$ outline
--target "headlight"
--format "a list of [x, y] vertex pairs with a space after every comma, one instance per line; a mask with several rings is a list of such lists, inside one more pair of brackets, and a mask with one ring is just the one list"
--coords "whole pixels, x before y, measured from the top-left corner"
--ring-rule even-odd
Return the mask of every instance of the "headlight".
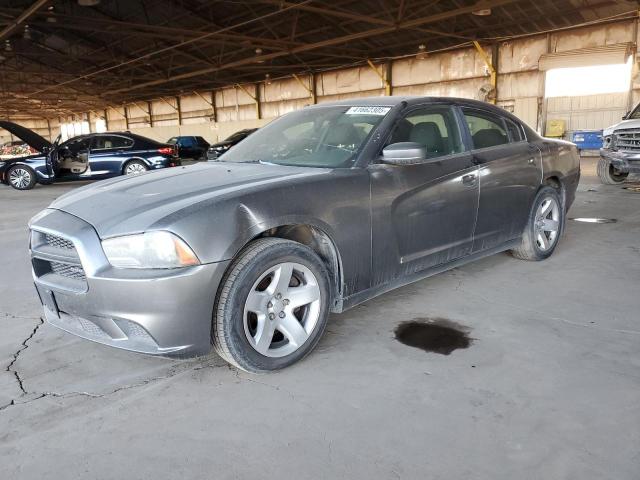
[[165, 231], [154, 231], [141, 234], [124, 236], [107, 239], [101, 242], [106, 256], [112, 266], [120, 268], [159, 268], [168, 269], [196, 265], [200, 263], [196, 255], [184, 241], [172, 233]]
[[603, 148], [610, 148], [612, 143], [612, 137], [610, 134], [609, 136], [605, 136], [603, 139]]

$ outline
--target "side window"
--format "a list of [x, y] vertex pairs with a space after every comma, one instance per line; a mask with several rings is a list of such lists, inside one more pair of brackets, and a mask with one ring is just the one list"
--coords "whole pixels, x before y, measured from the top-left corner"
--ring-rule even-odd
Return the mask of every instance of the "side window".
[[509, 138], [502, 121], [499, 117], [483, 112], [464, 109], [464, 115], [471, 134], [475, 149], [487, 148], [509, 143]]
[[92, 146], [92, 150], [98, 150], [119, 149], [131, 147], [133, 144], [132, 140], [124, 137], [116, 136], [101, 135], [94, 138]]
[[505, 118], [505, 122], [512, 142], [518, 142], [524, 139], [522, 132], [521, 126], [510, 120]]
[[459, 153], [464, 150], [455, 116], [451, 108], [446, 106], [430, 106], [416, 109], [407, 114], [396, 126], [389, 143], [406, 142], [415, 142], [426, 146], [428, 157], [435, 157]]
[[71, 152], [75, 154], [88, 149], [90, 141], [91, 140], [85, 137], [81, 137], [83, 138], [72, 139], [60, 146], [65, 147]]

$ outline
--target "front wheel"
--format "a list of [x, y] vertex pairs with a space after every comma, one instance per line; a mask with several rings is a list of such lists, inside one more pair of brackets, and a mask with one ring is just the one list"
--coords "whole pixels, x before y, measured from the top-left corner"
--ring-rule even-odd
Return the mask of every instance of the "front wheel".
[[236, 258], [223, 278], [214, 310], [212, 330], [212, 339], [215, 350], [223, 359], [250, 373], [263, 373], [286, 367], [302, 359], [313, 349], [321, 337], [326, 325], [329, 309], [330, 293], [327, 269], [313, 250], [299, 243], [279, 238], [263, 238], [250, 243]]
[[603, 184], [612, 185], [617, 185], [621, 184], [625, 181], [629, 174], [628, 172], [620, 172], [616, 170], [609, 160], [601, 157], [598, 161], [597, 166], [597, 173], [599, 178]]
[[523, 234], [521, 243], [518, 248], [511, 250], [512, 255], [517, 258], [525, 260], [538, 261], [548, 258], [556, 248], [564, 225], [564, 211], [560, 197], [557, 191], [550, 187], [546, 186], [541, 188], [536, 196]]
[[14, 165], [9, 168], [7, 172], [7, 181], [14, 189], [21, 190], [30, 190], [36, 185], [36, 179], [35, 172], [30, 168], [23, 165]]

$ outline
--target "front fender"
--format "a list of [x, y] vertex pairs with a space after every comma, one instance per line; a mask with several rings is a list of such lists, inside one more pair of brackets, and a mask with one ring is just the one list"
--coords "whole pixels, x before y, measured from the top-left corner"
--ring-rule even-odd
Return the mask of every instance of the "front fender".
[[254, 224], [247, 229], [240, 233], [224, 252], [224, 259], [230, 259], [235, 257], [243, 247], [251, 241], [265, 232], [285, 226], [301, 225], [305, 225], [313, 227], [321, 231], [330, 238], [333, 243], [335, 249], [335, 235], [331, 226], [319, 219], [298, 215], [287, 215], [289, 216], [273, 217]]

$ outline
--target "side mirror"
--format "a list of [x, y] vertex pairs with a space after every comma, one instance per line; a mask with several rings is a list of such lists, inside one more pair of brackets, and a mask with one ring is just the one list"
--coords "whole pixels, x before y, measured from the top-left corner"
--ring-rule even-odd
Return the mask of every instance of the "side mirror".
[[400, 142], [389, 145], [383, 149], [382, 158], [382, 162], [386, 164], [397, 165], [410, 165], [423, 163], [427, 163], [427, 154], [426, 147], [421, 144], [413, 142]]

